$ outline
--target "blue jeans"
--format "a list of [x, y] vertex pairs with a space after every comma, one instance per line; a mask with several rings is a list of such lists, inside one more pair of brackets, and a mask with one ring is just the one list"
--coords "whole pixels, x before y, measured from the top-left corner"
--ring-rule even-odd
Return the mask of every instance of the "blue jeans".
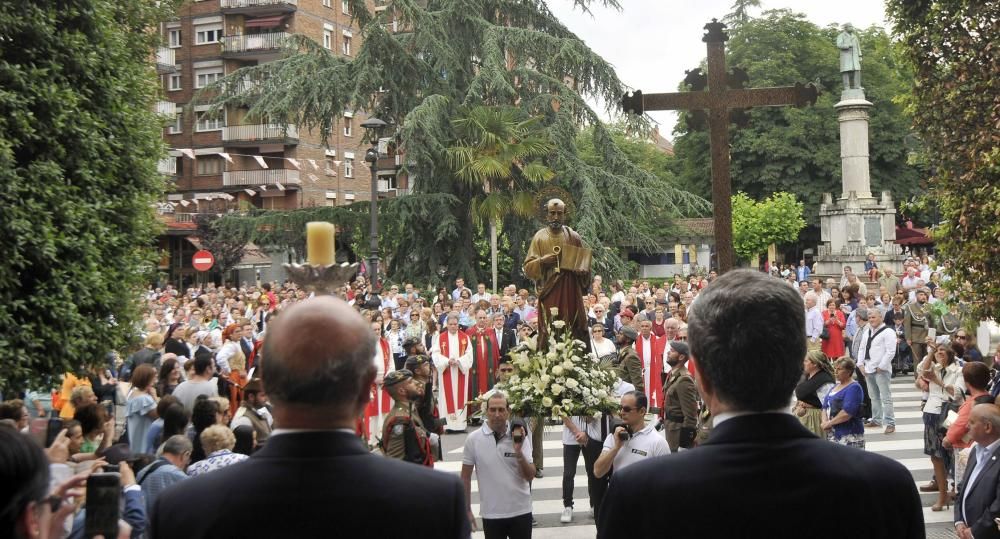
[[891, 377], [889, 372], [879, 370], [875, 373], [866, 373], [866, 379], [872, 406], [872, 421], [886, 427], [891, 426], [895, 426], [895, 422], [890, 384]]

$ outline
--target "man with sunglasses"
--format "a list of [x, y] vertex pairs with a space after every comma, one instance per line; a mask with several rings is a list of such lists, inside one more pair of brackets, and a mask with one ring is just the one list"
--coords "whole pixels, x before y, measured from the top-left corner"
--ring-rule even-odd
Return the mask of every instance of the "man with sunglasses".
[[620, 402], [619, 414], [624, 424], [618, 426], [605, 438], [602, 451], [594, 465], [594, 475], [599, 478], [606, 477], [610, 471], [620, 472], [630, 465], [658, 456], [669, 454], [670, 450], [664, 438], [659, 435], [652, 424], [647, 425], [645, 419], [648, 403], [646, 395], [640, 391], [631, 391], [623, 395]]

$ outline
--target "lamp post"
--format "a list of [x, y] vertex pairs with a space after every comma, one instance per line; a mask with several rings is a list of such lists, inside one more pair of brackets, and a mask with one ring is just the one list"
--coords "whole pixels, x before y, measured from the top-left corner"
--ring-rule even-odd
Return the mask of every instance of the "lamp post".
[[372, 145], [366, 152], [364, 160], [369, 163], [371, 178], [370, 221], [370, 234], [369, 279], [373, 289], [377, 288], [379, 258], [378, 253], [378, 240], [377, 235], [378, 227], [377, 204], [378, 197], [377, 172], [377, 162], [379, 157], [378, 142], [380, 136], [387, 123], [379, 119], [371, 117], [360, 125], [367, 131]]

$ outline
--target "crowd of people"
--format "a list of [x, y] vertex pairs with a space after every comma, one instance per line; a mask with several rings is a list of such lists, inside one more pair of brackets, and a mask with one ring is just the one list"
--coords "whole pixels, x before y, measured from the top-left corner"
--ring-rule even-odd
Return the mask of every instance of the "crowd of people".
[[[451, 287], [423, 291], [411, 284], [388, 284], [377, 291], [363, 276], [340, 290], [340, 304], [314, 298], [291, 283], [179, 289], [168, 286], [148, 290], [141, 329], [142, 347], [123, 357], [111, 352], [102, 365], [65, 373], [58, 387], [24, 388], [23, 394], [0, 404], [0, 419], [37, 439], [16, 449], [36, 460], [43, 447], [49, 486], [17, 493], [25, 503], [40, 503], [38, 492], [52, 493], [52, 537], [83, 534], [79, 497], [82, 478], [117, 465], [126, 507], [122, 525], [134, 537], [179, 535], [156, 502], [166, 493], [201, 476], [218, 477], [225, 468], [249, 470], [250, 455], [294, 451], [295, 430], [321, 425], [360, 440], [359, 444], [336, 437], [346, 456], [373, 452], [430, 468], [443, 457], [442, 436], [467, 432], [458, 495], [464, 522], [439, 536], [464, 536], [478, 524], [470, 506], [472, 474], [479, 478], [480, 516], [488, 537], [528, 537], [531, 533], [530, 482], [544, 475], [541, 417], [512, 417], [502, 384], [515, 372], [509, 355], [539, 332], [538, 298], [512, 284], [493, 294], [480, 282], [474, 291], [459, 277]], [[841, 280], [815, 278], [806, 264], [733, 275], [753, 275], [744, 292], [727, 284], [734, 296], [753, 297], [754, 286], [800, 304], [787, 321], [774, 320], [765, 297], [754, 307], [718, 295], [717, 274], [677, 276], [659, 283], [641, 279], [606, 283], [597, 275], [584, 295], [591, 360], [619, 374], [613, 391], [622, 402], [616, 417], [563, 419], [563, 523], [574, 520], [574, 476], [582, 453], [588, 481], [589, 507], [603, 536], [613, 537], [602, 521], [622, 518], [604, 506], [626, 468], [713, 443], [709, 433], [743, 406], [755, 412], [789, 409], [806, 431], [839, 444], [863, 449], [865, 428], [895, 432], [890, 379], [897, 372], [914, 372], [914, 384], [924, 393], [925, 449], [934, 466], [935, 480], [920, 488], [940, 493], [934, 510], [947, 509], [966, 466], [979, 430], [987, 431], [995, 410], [974, 408], [974, 403], [992, 402], [998, 391], [992, 357], [985, 357], [970, 340], [957, 306], [935, 316], [929, 304], [947, 299], [947, 272], [932, 272], [926, 260], [907, 260], [901, 280], [871, 258], [860, 276], [846, 267]], [[777, 376], [764, 352], [776, 348], [781, 358], [796, 351], [748, 334], [755, 346], [732, 352], [752, 359], [739, 368], [719, 355], [736, 342], [726, 336], [757, 317], [775, 324], [765, 335], [805, 346], [783, 377], [795, 379], [783, 402], [753, 395], [780, 381], [763, 380], [755, 387], [756, 367]], [[332, 351], [322, 346], [333, 338], [306, 328], [334, 325], [344, 341]], [[360, 381], [322, 363], [342, 360], [357, 370]], [[315, 406], [323, 402], [341, 405], [338, 417], [320, 417]], [[186, 528], [197, 536], [219, 528], [200, 523]], [[317, 301], [343, 316], [338, 321], [317, 310]], [[25, 525], [16, 512], [7, 515], [13, 530]], [[165, 506], [179, 512], [180, 494]], [[745, 306], [745, 318], [730, 319]], [[244, 477], [247, 488], [263, 488]]]

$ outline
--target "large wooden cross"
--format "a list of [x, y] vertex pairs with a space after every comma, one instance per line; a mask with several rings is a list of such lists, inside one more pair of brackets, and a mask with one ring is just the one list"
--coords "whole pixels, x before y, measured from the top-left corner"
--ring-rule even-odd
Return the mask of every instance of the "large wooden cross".
[[653, 110], [681, 110], [696, 111], [696, 119], [702, 117], [701, 110], [707, 110], [710, 141], [714, 230], [718, 267], [720, 274], [734, 267], [732, 225], [729, 133], [730, 111], [741, 113], [741, 109], [753, 107], [815, 104], [817, 89], [813, 84], [765, 88], [742, 88], [747, 82], [746, 72], [737, 68], [730, 72], [726, 69], [725, 44], [729, 37], [725, 30], [725, 25], [714, 20], [706, 25], [703, 41], [707, 43], [707, 81], [700, 69], [689, 71], [685, 80], [695, 91], [679, 93], [643, 94], [638, 90], [622, 98], [622, 106], [625, 112], [639, 114]]

